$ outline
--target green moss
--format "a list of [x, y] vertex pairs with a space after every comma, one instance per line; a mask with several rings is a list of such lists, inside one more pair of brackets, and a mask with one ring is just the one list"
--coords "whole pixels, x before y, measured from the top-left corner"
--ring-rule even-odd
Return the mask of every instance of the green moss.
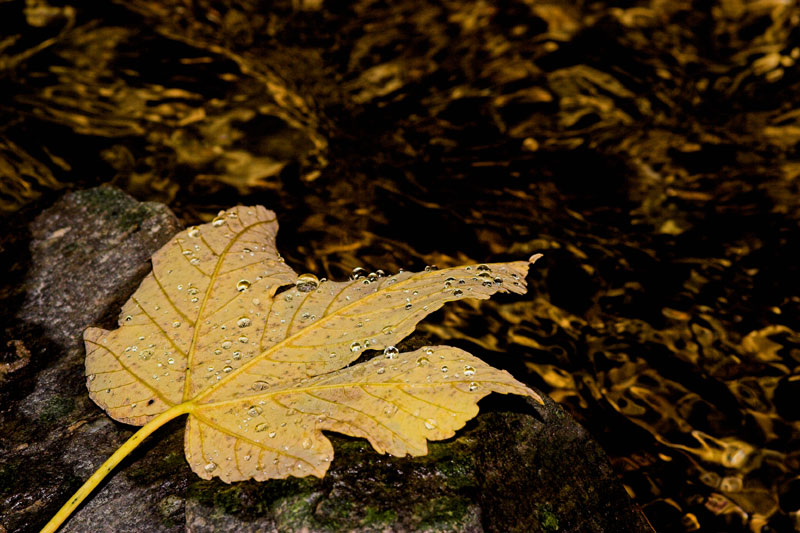
[[450, 457], [439, 459], [435, 464], [436, 470], [445, 478], [444, 482], [447, 487], [457, 490], [477, 485], [474, 475], [475, 468], [473, 459], [466, 455], [457, 454]]
[[537, 507], [537, 514], [541, 525], [544, 530], [548, 532], [555, 532], [559, 530], [559, 521], [557, 515], [553, 513], [549, 506], [540, 506]]
[[237, 483], [216, 488], [216, 492], [213, 498], [213, 506], [216, 512], [215, 515], [220, 516], [226, 514], [236, 514], [242, 509], [242, 499], [240, 496], [242, 490]]
[[137, 226], [149, 216], [151, 209], [145, 204], [137, 203], [120, 190], [112, 187], [100, 187], [75, 193], [77, 202], [87, 208], [91, 213], [99, 215], [112, 222], [119, 230], [125, 230]]
[[212, 480], [208, 481], [199, 481], [191, 484], [188, 489], [187, 499], [192, 499], [207, 507], [212, 507], [221, 514], [235, 512], [239, 507], [239, 503], [238, 492], [242, 489], [241, 484], [237, 484], [227, 485], [217, 480]]
[[157, 510], [160, 520], [164, 526], [171, 528], [181, 523], [185, 516], [183, 500], [179, 497], [175, 495], [168, 495], [159, 502], [157, 506]]
[[419, 528], [444, 529], [451, 529], [456, 525], [464, 521], [468, 516], [468, 512], [470, 503], [467, 499], [456, 496], [445, 496], [436, 498], [417, 504], [414, 508], [414, 514], [419, 520]]
[[207, 507], [213, 507], [217, 515], [230, 514], [235, 514], [244, 520], [251, 520], [263, 515], [269, 508], [284, 510], [283, 505], [298, 498], [303, 499], [311, 496], [318, 482], [317, 478], [291, 478], [283, 480], [274, 480], [263, 482], [245, 482], [230, 484], [226, 484], [218, 480], [196, 481], [189, 486], [187, 497]]
[[292, 496], [282, 499], [274, 503], [272, 509], [278, 531], [300, 531], [307, 528], [314, 523], [314, 505], [316, 499], [313, 494], [297, 494]]
[[376, 507], [368, 506], [364, 509], [365, 514], [360, 523], [363, 526], [369, 526], [378, 527], [384, 525], [392, 525], [397, 519], [397, 515], [396, 511], [389, 509], [384, 510]]
[[362, 454], [370, 451], [374, 454], [377, 454], [367, 440], [355, 438], [346, 438], [338, 436], [334, 436], [332, 440], [337, 454], [341, 455], [346, 454]]
[[327, 497], [318, 504], [314, 512], [319, 521], [330, 528], [336, 530], [340, 530], [350, 528], [354, 525], [353, 516], [357, 512], [360, 505], [345, 497], [335, 497]]
[[47, 400], [47, 401], [39, 415], [40, 421], [45, 424], [51, 424], [62, 418], [72, 412], [75, 406], [74, 398], [57, 395]]

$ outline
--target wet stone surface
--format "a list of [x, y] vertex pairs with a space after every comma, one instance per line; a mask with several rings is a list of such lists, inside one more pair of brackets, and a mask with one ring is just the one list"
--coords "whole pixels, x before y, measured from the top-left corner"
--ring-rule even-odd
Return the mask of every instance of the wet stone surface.
[[341, 437], [332, 438], [337, 455], [327, 476], [321, 480], [314, 478], [281, 480], [264, 483], [247, 482], [228, 486], [216, 481], [197, 481], [191, 484], [186, 508], [187, 526], [193, 532], [230, 531], [490, 531], [545, 532], [566, 531], [651, 531], [611, 471], [604, 454], [581, 427], [549, 398], [544, 406], [523, 400], [513, 401], [503, 397], [489, 397], [481, 403], [482, 413], [451, 440], [429, 444], [429, 455], [418, 458], [393, 458], [375, 454], [366, 441]]
[[[64, 531], [340, 531], [649, 531], [648, 526], [609, 467], [607, 458], [582, 427], [548, 398], [544, 406], [495, 394], [481, 402], [482, 413], [450, 440], [430, 444], [427, 457], [398, 458], [376, 454], [366, 441], [331, 435], [336, 455], [328, 476], [230, 484], [201, 480], [192, 474], [183, 457], [182, 421], [173, 421], [148, 440], [90, 497], [65, 526]], [[101, 187], [68, 195], [31, 222], [30, 266], [20, 294], [4, 301], [22, 304], [16, 323], [4, 332], [30, 352], [26, 366], [3, 376], [0, 448], [0, 524], [5, 531], [36, 531], [80, 485], [134, 430], [113, 421], [88, 399], [83, 374], [82, 330], [89, 325], [112, 327], [120, 304], [128, 297], [149, 268], [148, 257], [179, 228], [175, 219], [163, 205], [137, 202], [114, 188]], [[401, 348], [412, 349], [421, 341], [411, 338]]]
[[[16, 369], [3, 374], [0, 387], [3, 409], [0, 415], [0, 525], [8, 531], [36, 531], [79, 485], [132, 433], [131, 428], [120, 426], [104, 415], [88, 398], [83, 367], [84, 350], [81, 333], [89, 325], [114, 323], [120, 306], [150, 269], [149, 257], [179, 229], [177, 218], [163, 204], [138, 202], [114, 187], [101, 187], [66, 195], [24, 227], [21, 219], [18, 235], [30, 234], [29, 257], [25, 257], [18, 241], [4, 247], [4, 258], [26, 272], [21, 278], [16, 292], [3, 294], [4, 336], [24, 358], [4, 361], [5, 367]], [[154, 531], [164, 527], [150, 514], [151, 501], [183, 478], [153, 481], [146, 489], [133, 490], [126, 476], [115, 476], [64, 530], [81, 531], [116, 531], [113, 519], [106, 530], [102, 524], [117, 506], [124, 509], [128, 527]]]

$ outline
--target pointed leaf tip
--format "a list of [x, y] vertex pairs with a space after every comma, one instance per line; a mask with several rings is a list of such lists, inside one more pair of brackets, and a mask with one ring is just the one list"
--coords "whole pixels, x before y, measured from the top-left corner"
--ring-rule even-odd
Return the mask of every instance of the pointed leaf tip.
[[543, 257], [543, 254], [539, 253], [537, 253], [532, 255], [531, 255], [529, 259], [528, 260], [529, 264], [533, 265], [536, 261], [542, 257]]

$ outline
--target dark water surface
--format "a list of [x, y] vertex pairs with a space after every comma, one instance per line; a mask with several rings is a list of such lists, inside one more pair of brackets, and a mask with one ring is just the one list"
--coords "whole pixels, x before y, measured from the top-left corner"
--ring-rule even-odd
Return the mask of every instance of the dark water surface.
[[800, 230], [800, 5], [778, 0], [524, 1], [429, 2], [415, 1], [122, 1], [109, 5], [0, 1], [0, 208], [7, 215], [48, 204], [61, 192], [111, 181], [140, 199], [167, 202], [187, 223], [210, 220], [218, 210], [237, 204], [263, 204], [279, 213], [281, 252], [295, 269], [341, 280], [356, 266], [383, 270], [526, 258], [535, 251], [546, 254], [530, 274], [530, 295], [449, 306], [420, 328], [434, 339], [460, 346], [545, 391], [567, 408], [601, 441], [630, 492], [658, 531], [800, 531], [800, 271], [796, 262]]

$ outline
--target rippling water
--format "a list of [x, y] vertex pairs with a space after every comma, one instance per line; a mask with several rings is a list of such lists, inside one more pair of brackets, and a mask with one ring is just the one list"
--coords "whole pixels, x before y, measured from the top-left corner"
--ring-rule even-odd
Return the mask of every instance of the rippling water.
[[343, 278], [355, 265], [385, 270], [545, 256], [533, 270], [529, 297], [453, 305], [422, 329], [425, 335], [464, 347], [547, 392], [566, 407], [602, 442], [630, 492], [659, 531], [800, 531], [800, 273], [795, 261], [800, 213], [800, 76], [796, 67], [800, 7], [784, 2], [658, 2], [356, 2], [344, 8], [333, 2], [156, 2], [136, 0], [99, 8], [12, 0], [0, 3], [0, 91], [0, 209], [10, 216], [22, 206], [45, 204], [62, 191], [112, 181], [140, 199], [167, 202], [187, 223], [211, 219], [217, 210], [239, 203], [260, 203], [278, 212], [282, 227], [279, 244], [289, 263], [322, 276]]

